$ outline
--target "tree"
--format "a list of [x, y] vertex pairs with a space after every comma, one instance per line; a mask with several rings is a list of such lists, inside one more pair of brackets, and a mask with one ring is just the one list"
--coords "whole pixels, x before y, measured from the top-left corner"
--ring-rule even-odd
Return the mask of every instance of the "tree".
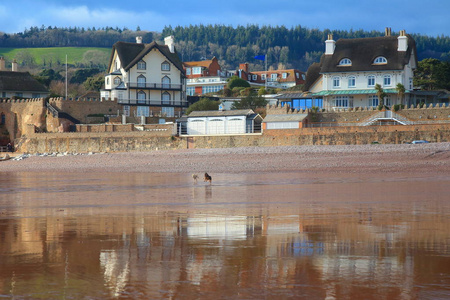
[[236, 76], [232, 76], [229, 80], [227, 86], [230, 90], [233, 90], [233, 88], [238, 87], [250, 87], [250, 84], [245, 80]]
[[403, 98], [405, 94], [406, 91], [404, 85], [400, 83], [399, 82], [396, 86], [397, 93], [400, 100], [400, 104], [403, 104]]
[[249, 109], [256, 110], [257, 108], [264, 107], [267, 105], [268, 101], [266, 100], [262, 97], [257, 95], [255, 91], [251, 89], [251, 92], [244, 98], [237, 102], [234, 102], [231, 107], [233, 109]]
[[190, 105], [186, 111], [187, 116], [188, 115], [193, 111], [203, 111], [214, 110], [218, 110], [220, 102], [221, 101], [217, 101], [211, 100], [207, 98], [201, 98], [200, 100]]
[[384, 106], [384, 99], [386, 96], [386, 94], [380, 84], [376, 84], [375, 87], [376, 93], [379, 100], [379, 109], [381, 110]]
[[96, 76], [88, 77], [84, 83], [84, 86], [87, 91], [99, 91], [103, 85], [104, 83], [104, 76], [100, 74], [99, 74]]

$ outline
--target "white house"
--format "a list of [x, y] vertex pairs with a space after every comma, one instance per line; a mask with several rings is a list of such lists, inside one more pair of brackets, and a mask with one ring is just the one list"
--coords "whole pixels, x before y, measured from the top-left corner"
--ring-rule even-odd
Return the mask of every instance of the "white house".
[[186, 80], [182, 63], [175, 49], [173, 36], [165, 37], [165, 45], [159, 45], [154, 41], [149, 44], [144, 44], [141, 37], [136, 37], [136, 43], [118, 42], [113, 45], [108, 68], [108, 73], [105, 77], [105, 87], [101, 91], [101, 97], [115, 99], [123, 106], [123, 116], [142, 116], [147, 117], [156, 115], [169, 117], [180, 116], [182, 110], [187, 107], [186, 92]]
[[250, 109], [242, 109], [244, 110], [214, 111], [192, 111], [187, 118], [186, 128], [188, 135], [220, 135], [241, 134], [261, 132], [261, 127], [262, 117]]
[[[347, 39], [340, 39], [335, 42], [330, 34], [325, 42], [325, 51], [319, 63], [312, 64], [307, 72], [306, 80], [303, 90], [308, 92], [306, 98], [324, 100], [318, 102], [323, 108], [334, 109], [357, 107], [375, 107], [381, 104], [376, 94], [375, 85], [380, 84], [387, 96], [384, 100], [384, 104], [388, 106], [396, 104], [410, 104], [408, 100], [409, 92], [413, 90], [413, 72], [417, 65], [416, 49], [415, 42], [411, 36], [402, 31], [398, 37], [392, 36], [390, 28], [386, 28], [386, 35], [382, 37]], [[407, 91], [401, 100], [396, 88], [397, 84], [402, 84]]]

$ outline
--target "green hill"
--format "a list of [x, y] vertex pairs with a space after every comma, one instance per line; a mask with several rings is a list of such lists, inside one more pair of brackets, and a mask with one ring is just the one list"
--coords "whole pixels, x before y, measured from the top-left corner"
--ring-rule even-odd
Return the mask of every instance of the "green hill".
[[7, 62], [7, 66], [8, 68], [14, 59], [22, 66], [36, 67], [37, 66], [51, 68], [65, 64], [67, 54], [67, 64], [79, 67], [93, 67], [106, 68], [111, 52], [111, 48], [87, 47], [50, 47], [48, 48], [0, 48], [0, 56], [3, 56]]

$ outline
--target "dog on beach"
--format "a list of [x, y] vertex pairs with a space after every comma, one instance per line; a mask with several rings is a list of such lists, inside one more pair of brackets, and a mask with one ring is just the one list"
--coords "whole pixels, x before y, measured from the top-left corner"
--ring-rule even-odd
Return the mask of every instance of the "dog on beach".
[[196, 184], [198, 179], [198, 175], [196, 174], [192, 174], [192, 178], [193, 178], [195, 184]]
[[204, 176], [204, 182], [210, 181], [209, 182], [211, 185], [212, 181], [212, 177], [207, 173], [205, 173]]

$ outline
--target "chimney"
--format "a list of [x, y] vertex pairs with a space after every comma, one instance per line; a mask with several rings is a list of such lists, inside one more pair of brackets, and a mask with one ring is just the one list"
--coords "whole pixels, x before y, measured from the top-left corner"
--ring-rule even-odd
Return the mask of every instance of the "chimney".
[[138, 44], [142, 44], [142, 36], [137, 36], [136, 39], [136, 43]]
[[166, 47], [167, 45], [171, 53], [174, 53], [175, 52], [174, 43], [174, 38], [173, 36], [169, 36], [164, 39], [164, 40]]
[[2, 71], [6, 70], [6, 62], [3, 57], [0, 57], [0, 71]]
[[247, 73], [249, 72], [248, 63], [243, 63], [239, 65], [239, 69], [240, 69], [245, 72]]
[[333, 36], [332, 34], [328, 34], [328, 38], [325, 42], [325, 55], [332, 55], [334, 54], [335, 46], [336, 42], [333, 40]]
[[12, 63], [12, 70], [13, 72], [17, 72], [18, 70], [18, 65], [16, 60], [14, 59]]
[[390, 27], [386, 27], [385, 30], [385, 36], [391, 36], [391, 28]]
[[401, 30], [400, 33], [400, 35], [398, 37], [398, 51], [401, 52], [407, 51], [408, 47], [408, 38], [407, 38], [405, 30]]

